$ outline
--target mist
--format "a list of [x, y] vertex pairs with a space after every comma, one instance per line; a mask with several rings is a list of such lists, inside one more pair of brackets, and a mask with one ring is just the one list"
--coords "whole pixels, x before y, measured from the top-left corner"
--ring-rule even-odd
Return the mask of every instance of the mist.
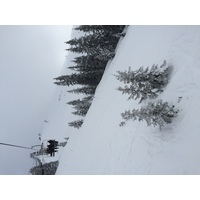
[[[30, 147], [39, 143], [39, 134], [43, 127], [45, 118], [50, 107], [51, 101], [56, 87], [53, 83], [53, 78], [59, 76], [67, 54], [65, 41], [69, 40], [70, 38], [72, 26], [42, 26], [18, 26], [0, 26], [0, 103], [0, 125], [1, 129], [0, 136], [0, 142], [25, 146]], [[0, 145], [0, 156], [1, 160], [0, 169], [0, 174], [28, 174], [29, 170], [32, 166], [33, 162], [29, 155], [33, 151], [31, 150], [23, 149]]]

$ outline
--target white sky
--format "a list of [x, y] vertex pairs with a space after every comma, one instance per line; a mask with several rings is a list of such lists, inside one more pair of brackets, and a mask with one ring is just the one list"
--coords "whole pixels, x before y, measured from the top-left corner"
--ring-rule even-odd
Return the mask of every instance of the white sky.
[[[62, 67], [67, 54], [65, 41], [69, 40], [71, 32], [72, 26], [0, 26], [0, 96], [0, 125], [1, 129], [0, 136], [0, 142], [15, 144], [29, 147], [39, 143], [38, 136], [41, 130], [56, 86], [53, 83], [53, 78], [59, 76]], [[0, 145], [0, 157], [1, 161], [0, 170], [0, 174], [27, 174], [33, 162], [29, 157], [30, 150], [9, 147]]]

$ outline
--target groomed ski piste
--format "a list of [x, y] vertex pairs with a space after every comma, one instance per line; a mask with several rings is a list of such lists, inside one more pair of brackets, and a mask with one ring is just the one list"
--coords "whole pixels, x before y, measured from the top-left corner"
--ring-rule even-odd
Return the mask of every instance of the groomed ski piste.
[[[71, 115], [72, 110], [71, 106], [66, 103], [82, 97], [77, 95], [73, 95], [67, 92], [70, 88], [66, 86], [58, 86], [56, 90], [54, 99], [41, 135], [41, 141], [46, 141], [50, 139], [54, 139], [62, 142], [69, 137], [68, 142], [65, 147], [60, 147], [58, 152], [55, 157], [43, 157], [42, 159], [45, 163], [58, 160], [59, 164], [56, 175], [154, 175], [183, 175], [187, 174], [194, 175], [200, 174], [200, 125], [199, 121], [200, 101], [200, 26], [128, 26], [126, 30], [126, 36], [120, 40], [116, 49], [116, 55], [107, 65], [105, 72], [99, 85], [95, 93], [95, 97], [80, 129], [76, 129], [68, 126], [69, 122], [77, 120], [77, 116]], [[173, 67], [169, 82], [162, 93], [160, 93], [154, 101], [161, 99], [168, 102], [176, 107], [179, 111], [178, 116], [173, 120], [171, 124], [166, 124], [161, 131], [159, 127], [147, 126], [146, 121], [129, 121], [122, 127], [118, 126], [122, 120], [121, 113], [127, 110], [137, 109], [148, 104], [148, 99], [139, 104], [139, 100], [127, 100], [129, 97], [116, 89], [120, 86], [124, 85], [115, 78], [116, 71], [126, 71], [130, 66], [132, 70], [136, 70], [143, 66], [144, 68], [150, 67], [154, 64], [161, 65], [164, 60]], [[72, 73], [68, 69], [74, 56], [72, 53], [68, 53], [61, 75]], [[72, 38], [79, 34], [76, 30], [72, 30]]]

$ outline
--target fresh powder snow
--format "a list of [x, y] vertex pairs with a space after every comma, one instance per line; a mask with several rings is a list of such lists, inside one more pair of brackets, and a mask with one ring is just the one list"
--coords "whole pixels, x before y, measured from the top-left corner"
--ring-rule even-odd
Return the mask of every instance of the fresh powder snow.
[[[59, 147], [59, 151], [55, 157], [44, 157], [42, 161], [47, 162], [58, 160], [59, 164], [56, 175], [73, 174], [96, 175], [113, 174], [122, 175], [175, 174], [200, 174], [200, 122], [199, 124], [200, 98], [200, 26], [128, 26], [126, 30], [126, 36], [119, 41], [114, 59], [110, 60], [101, 81], [96, 90], [94, 99], [81, 128], [77, 129], [68, 126], [69, 122], [77, 120], [77, 116], [71, 114], [72, 110], [71, 106], [65, 103], [82, 97], [67, 92], [72, 87], [62, 86], [58, 86], [55, 95], [50, 112], [47, 117], [41, 136], [41, 141], [46, 141], [50, 139], [54, 139], [63, 142], [69, 137], [68, 142], [65, 147]], [[139, 104], [139, 100], [127, 100], [129, 95], [123, 94], [116, 89], [124, 84], [120, 82], [115, 77], [117, 71], [123, 71], [128, 70], [129, 66], [132, 70], [136, 70], [143, 66], [144, 68], [150, 67], [154, 64], [161, 65], [164, 60], [173, 67], [169, 82], [162, 93], [160, 93], [154, 101], [161, 99], [176, 107], [179, 111], [177, 117], [173, 119], [172, 124], [166, 124], [161, 131], [159, 127], [147, 126], [146, 121], [127, 121], [125, 125], [121, 127], [119, 125], [123, 120], [120, 114], [127, 110], [138, 109], [148, 104], [148, 100], [143, 101]], [[67, 68], [72, 64], [71, 61], [75, 55], [69, 52], [61, 74], [62, 75], [71, 73]], [[80, 34], [73, 30], [72, 34], [72, 38]]]

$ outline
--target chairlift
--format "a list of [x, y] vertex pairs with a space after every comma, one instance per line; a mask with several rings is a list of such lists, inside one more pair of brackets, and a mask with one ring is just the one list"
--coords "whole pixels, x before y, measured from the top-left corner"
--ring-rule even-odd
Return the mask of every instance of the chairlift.
[[57, 141], [54, 139], [50, 139], [48, 140], [44, 140], [41, 145], [40, 153], [43, 155], [49, 155], [50, 153], [50, 156], [55, 156], [55, 152], [57, 152], [58, 148], [58, 141]]
[[66, 139], [66, 141], [60, 143], [54, 139], [43, 140], [43, 141], [40, 145], [36, 145], [32, 146], [32, 148], [38, 146], [39, 148], [37, 152], [34, 152], [30, 154], [30, 157], [34, 159], [36, 162], [36, 167], [38, 162], [38, 167], [40, 167], [42, 176], [43, 175], [45, 175], [45, 171], [44, 166], [45, 162], [44, 155], [47, 155], [49, 158], [49, 154], [51, 156], [55, 156], [55, 152], [59, 151], [58, 150], [59, 145], [60, 146], [64, 147], [67, 144], [69, 137], [64, 139]]

